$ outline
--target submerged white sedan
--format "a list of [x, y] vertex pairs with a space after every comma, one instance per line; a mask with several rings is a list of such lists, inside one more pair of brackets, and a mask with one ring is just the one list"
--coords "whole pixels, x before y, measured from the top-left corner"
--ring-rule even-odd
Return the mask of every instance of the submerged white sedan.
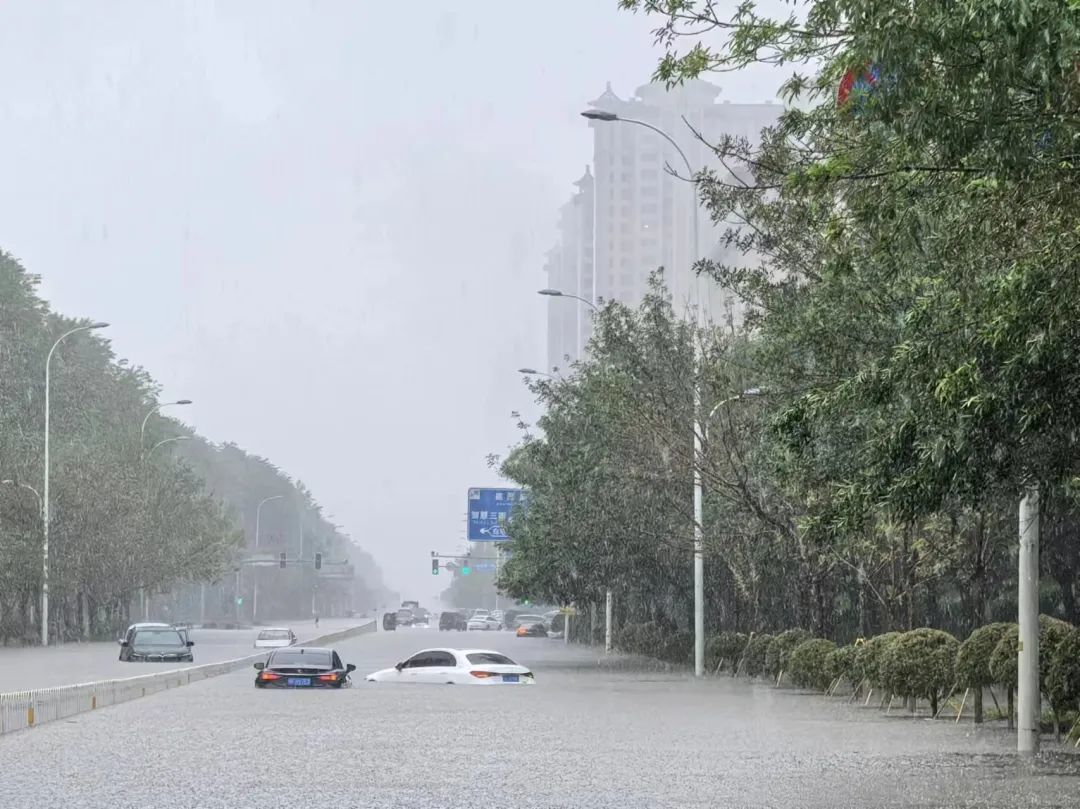
[[492, 650], [470, 649], [463, 650], [440, 648], [421, 651], [393, 667], [371, 673], [364, 679], [368, 682], [387, 682], [391, 683], [491, 685], [502, 684], [535, 684], [535, 677], [528, 668], [520, 665], [501, 653]]

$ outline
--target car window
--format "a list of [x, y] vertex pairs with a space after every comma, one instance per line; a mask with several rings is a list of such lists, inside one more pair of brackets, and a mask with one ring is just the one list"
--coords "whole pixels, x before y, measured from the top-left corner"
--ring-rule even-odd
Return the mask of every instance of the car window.
[[332, 656], [333, 664], [334, 668], [339, 669], [343, 669], [344, 667], [340, 658], [337, 652], [335, 651]]
[[259, 633], [258, 638], [260, 640], [286, 640], [291, 638], [292, 634], [289, 630], [264, 630]]
[[331, 655], [324, 651], [315, 652], [289, 649], [274, 652], [270, 659], [270, 666], [302, 666], [307, 665], [311, 666], [332, 667]]
[[180, 635], [177, 631], [168, 629], [140, 629], [135, 631], [134, 642], [135, 647], [148, 645], [159, 646], [183, 646], [184, 643]]
[[426, 651], [416, 654], [406, 662], [405, 668], [415, 668], [445, 666], [455, 667], [457, 662], [453, 655], [447, 652], [433, 651]]
[[480, 652], [478, 653], [470, 653], [466, 656], [470, 664], [509, 665], [516, 665], [512, 660], [504, 655], [491, 652]]

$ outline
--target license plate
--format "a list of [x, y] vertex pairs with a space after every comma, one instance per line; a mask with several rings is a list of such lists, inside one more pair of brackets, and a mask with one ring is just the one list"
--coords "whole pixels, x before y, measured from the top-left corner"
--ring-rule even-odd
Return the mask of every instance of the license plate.
[[311, 686], [311, 678], [291, 678], [293, 677], [287, 679], [287, 685], [292, 686]]
[[519, 682], [519, 675], [515, 674], [503, 674], [502, 677], [502, 681], [508, 683], [515, 683]]

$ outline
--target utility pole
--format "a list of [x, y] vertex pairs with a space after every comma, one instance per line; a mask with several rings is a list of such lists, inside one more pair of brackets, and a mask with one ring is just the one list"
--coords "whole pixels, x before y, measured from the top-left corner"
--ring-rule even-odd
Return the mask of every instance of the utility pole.
[[606, 592], [605, 597], [605, 653], [610, 653], [612, 650], [612, 626], [613, 604], [613, 596], [612, 591], [609, 587]]
[[1033, 756], [1039, 752], [1041, 729], [1041, 701], [1039, 667], [1039, 570], [1038, 566], [1039, 548], [1039, 492], [1035, 489], [1029, 489], [1021, 500], [1019, 510], [1019, 526], [1020, 540], [1018, 566], [1019, 589], [1018, 598], [1019, 645], [1018, 650], [1017, 749], [1019, 753]]

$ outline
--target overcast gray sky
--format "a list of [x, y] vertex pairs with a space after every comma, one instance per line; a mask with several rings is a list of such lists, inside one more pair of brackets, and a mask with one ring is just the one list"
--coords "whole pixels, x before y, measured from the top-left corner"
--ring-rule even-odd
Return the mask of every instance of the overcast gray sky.
[[[611, 81], [621, 96], [647, 80], [657, 60], [648, 19], [618, 11], [616, 0], [370, 2], [359, 0], [187, 2], [6, 0], [0, 7], [0, 244], [43, 277], [43, 293], [62, 313], [106, 319], [116, 353], [146, 367], [163, 386], [163, 398], [194, 398], [182, 416], [213, 441], [234, 441], [308, 484], [329, 514], [379, 559], [390, 586], [428, 598], [449, 582], [430, 576], [428, 550], [455, 548], [461, 534], [467, 486], [498, 483], [484, 459], [517, 439], [511, 410], [534, 411], [515, 369], [545, 363], [543, 255], [553, 241], [556, 212], [592, 155], [590, 132], [577, 113]], [[742, 81], [724, 89], [731, 100], [763, 100], [767, 95]]]

